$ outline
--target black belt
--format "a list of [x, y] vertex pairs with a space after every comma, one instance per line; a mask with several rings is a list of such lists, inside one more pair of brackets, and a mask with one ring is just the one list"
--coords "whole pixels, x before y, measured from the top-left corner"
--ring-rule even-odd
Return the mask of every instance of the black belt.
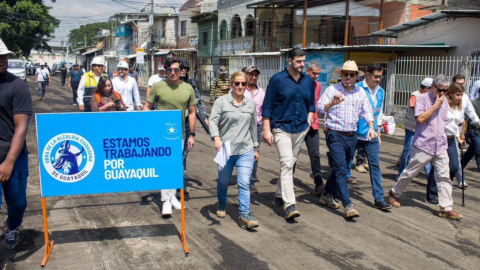
[[455, 138], [455, 136], [453, 135], [451, 135], [446, 137], [448, 138], [446, 139], [450, 140]]

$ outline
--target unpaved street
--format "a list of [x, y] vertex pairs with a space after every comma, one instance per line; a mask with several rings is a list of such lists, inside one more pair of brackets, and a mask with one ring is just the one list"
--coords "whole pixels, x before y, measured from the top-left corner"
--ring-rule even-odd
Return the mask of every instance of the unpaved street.
[[[175, 211], [172, 219], [162, 219], [159, 192], [128, 193], [47, 198], [49, 232], [56, 243], [46, 269], [284, 269], [480, 269], [479, 227], [480, 223], [480, 177], [473, 160], [466, 171], [469, 187], [466, 191], [466, 207], [461, 207], [461, 189], [454, 187], [455, 208], [465, 216], [461, 221], [451, 221], [437, 217], [438, 208], [423, 202], [427, 182], [423, 173], [410, 185], [401, 201], [403, 206], [390, 212], [383, 212], [374, 208], [369, 174], [352, 173], [361, 180], [358, 184], [350, 187], [353, 202], [360, 214], [357, 220], [349, 222], [343, 218], [343, 208], [332, 210], [318, 205], [318, 198], [312, 195], [313, 184], [307, 151], [304, 145], [300, 155], [295, 176], [297, 208], [303, 215], [291, 224], [283, 218], [284, 212], [272, 205], [279, 168], [278, 154], [275, 148], [261, 144], [258, 193], [251, 197], [253, 217], [261, 223], [257, 231], [245, 231], [237, 226], [238, 203], [236, 186], [230, 186], [226, 219], [218, 219], [215, 214], [217, 205], [216, 194], [217, 169], [213, 159], [215, 152], [209, 136], [197, 125], [196, 145], [188, 157], [186, 177], [191, 191], [186, 203], [187, 242], [191, 254], [186, 258], [177, 232], [180, 228], [180, 211]], [[30, 174], [28, 190], [28, 206], [23, 225], [20, 245], [13, 251], [0, 250], [1, 267], [7, 269], [38, 269], [44, 254], [44, 245], [35, 122], [32, 118], [28, 136], [28, 145], [30, 152]], [[65, 87], [59, 87], [59, 77], [54, 77], [44, 101], [37, 101], [33, 77], [28, 76], [36, 113], [74, 111], [71, 95]], [[400, 138], [385, 137], [381, 149], [381, 166], [385, 193], [393, 186], [398, 169], [395, 164], [402, 148]], [[327, 165], [325, 140], [322, 133], [321, 146], [323, 177], [327, 178], [330, 172]], [[125, 123], [125, 128], [135, 128], [135, 123]], [[6, 218], [4, 206], [1, 211], [2, 219]]]

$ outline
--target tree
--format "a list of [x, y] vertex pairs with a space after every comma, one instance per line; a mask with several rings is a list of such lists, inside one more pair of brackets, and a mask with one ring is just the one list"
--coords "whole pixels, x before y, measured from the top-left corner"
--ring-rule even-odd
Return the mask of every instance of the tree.
[[110, 22], [101, 22], [97, 23], [93, 23], [80, 26], [80, 28], [71, 30], [69, 36], [69, 40], [73, 48], [84, 47], [85, 43], [85, 38], [86, 40], [87, 46], [91, 46], [96, 45], [99, 41], [99, 31], [106, 29], [110, 29]]
[[[32, 49], [40, 51], [44, 50], [51, 51], [51, 49], [47, 43], [53, 36], [54, 31], [59, 25], [60, 21], [49, 14], [50, 7], [45, 6], [42, 0], [4, 0], [0, 5], [0, 36], [9, 49], [20, 55], [28, 57]], [[50, 1], [55, 2], [55, 0]]]

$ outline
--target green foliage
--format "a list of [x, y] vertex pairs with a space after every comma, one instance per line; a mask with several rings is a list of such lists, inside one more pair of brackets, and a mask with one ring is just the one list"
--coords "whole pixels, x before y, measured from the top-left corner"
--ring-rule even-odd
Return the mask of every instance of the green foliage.
[[97, 44], [99, 40], [99, 35], [98, 35], [101, 30], [110, 30], [110, 26], [111, 26], [110, 22], [101, 22], [97, 23], [93, 23], [80, 26], [80, 28], [71, 30], [69, 36], [69, 40], [73, 48], [84, 47], [85, 39], [86, 37], [87, 46], [92, 46]]
[[20, 55], [28, 57], [32, 49], [39, 50], [46, 50], [50, 51], [47, 41], [53, 38], [53, 34], [55, 30], [59, 25], [60, 21], [50, 15], [49, 11], [51, 8], [44, 5], [42, 0], [5, 0], [0, 3], [0, 36], [9, 49]]

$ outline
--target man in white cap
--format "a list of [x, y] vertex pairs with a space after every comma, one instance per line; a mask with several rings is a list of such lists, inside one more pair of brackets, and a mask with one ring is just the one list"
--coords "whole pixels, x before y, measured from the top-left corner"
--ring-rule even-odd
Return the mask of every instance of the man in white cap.
[[97, 85], [100, 76], [107, 76], [107, 74], [102, 73], [103, 68], [105, 65], [103, 56], [97, 56], [93, 58], [91, 65], [92, 65], [92, 70], [84, 74], [81, 79], [79, 85], [77, 92], [77, 102], [79, 105], [79, 111], [90, 111], [90, 101], [94, 92], [95, 92]]
[[320, 113], [325, 113], [326, 141], [331, 155], [333, 171], [327, 181], [324, 192], [321, 197], [319, 203], [335, 209], [340, 207], [333, 197], [337, 191], [339, 192], [345, 212], [345, 218], [359, 217], [358, 211], [354, 209], [350, 199], [347, 181], [347, 174], [350, 169], [348, 166], [350, 160], [353, 156], [357, 145], [357, 138], [356, 134], [359, 119], [362, 118], [366, 120], [369, 129], [365, 133], [368, 140], [376, 139], [377, 135], [374, 125], [373, 111], [365, 91], [355, 84], [357, 78], [364, 75], [363, 71], [359, 71], [355, 61], [346, 61], [341, 69], [335, 71], [341, 78], [341, 82], [337, 84], [329, 86], [318, 102], [317, 107]]
[[8, 50], [2, 40], [0, 40], [0, 146], [0, 194], [3, 193], [7, 204], [7, 213], [8, 217], [6, 221], [7, 229], [5, 237], [4, 245], [6, 249], [12, 249], [19, 243], [19, 235], [18, 228], [22, 222], [27, 203], [26, 193], [27, 181], [29, 173], [28, 160], [28, 153], [26, 143], [26, 135], [30, 118], [33, 113], [32, 102], [29, 87], [23, 80], [8, 72], [8, 56], [15, 56], [15, 53]]
[[37, 83], [38, 91], [38, 100], [44, 100], [45, 98], [46, 86], [50, 80], [51, 79], [49, 70], [45, 67], [45, 64], [41, 64], [41, 66], [36, 70], [34, 78], [34, 82]]
[[125, 61], [120, 61], [117, 66], [117, 71], [119, 75], [112, 80], [113, 89], [120, 94], [124, 103], [127, 108], [127, 111], [131, 111], [135, 110], [134, 104], [134, 100], [137, 105], [136, 108], [138, 110], [142, 110], [142, 106], [139, 92], [137, 84], [134, 78], [130, 77], [128, 74], [128, 70], [129, 66]]
[[157, 69], [157, 74], [151, 76], [148, 81], [148, 85], [146, 95], [147, 98], [149, 94], [151, 89], [155, 83], [165, 80], [166, 76], [166, 71], [163, 65], [164, 64], [160, 64]]

